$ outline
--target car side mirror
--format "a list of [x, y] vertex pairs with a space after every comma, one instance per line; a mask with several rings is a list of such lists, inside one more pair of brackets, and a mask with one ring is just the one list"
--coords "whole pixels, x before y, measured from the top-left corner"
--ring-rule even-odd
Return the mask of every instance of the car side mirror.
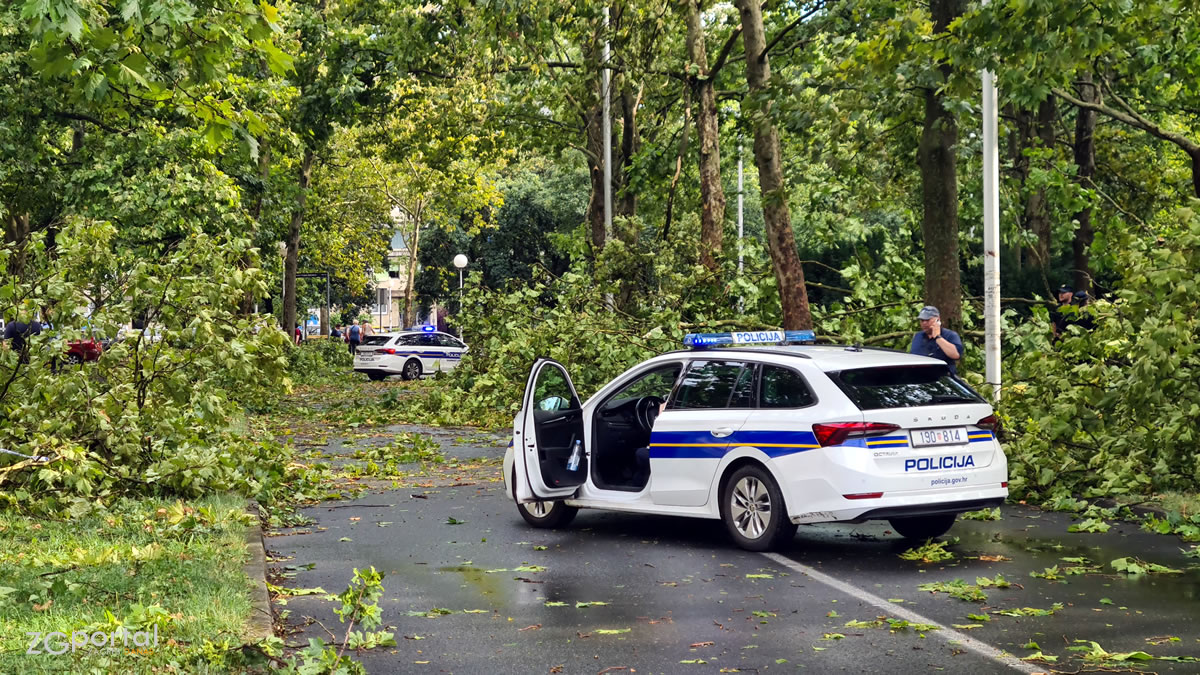
[[558, 396], [551, 396], [541, 400], [537, 404], [537, 409], [545, 411], [557, 411], [562, 409], [569, 404], [568, 400]]

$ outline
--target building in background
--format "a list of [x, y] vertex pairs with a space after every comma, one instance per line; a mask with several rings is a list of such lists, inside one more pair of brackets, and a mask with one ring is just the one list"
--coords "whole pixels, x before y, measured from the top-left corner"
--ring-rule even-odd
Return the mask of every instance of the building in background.
[[378, 332], [384, 332], [408, 328], [402, 324], [405, 296], [409, 282], [407, 274], [409, 251], [404, 238], [400, 231], [396, 231], [392, 238], [387, 256], [386, 270], [375, 272], [373, 280], [376, 287], [376, 303], [371, 307], [372, 315], [372, 323]]

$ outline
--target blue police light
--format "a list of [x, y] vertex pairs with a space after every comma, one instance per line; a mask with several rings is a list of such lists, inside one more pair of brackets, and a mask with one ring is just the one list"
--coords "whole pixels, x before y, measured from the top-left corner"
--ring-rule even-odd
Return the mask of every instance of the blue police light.
[[803, 331], [745, 331], [725, 333], [693, 334], [686, 334], [683, 341], [686, 346], [694, 348], [702, 348], [719, 345], [764, 344], [776, 344], [786, 342], [815, 342], [815, 332], [808, 330]]
[[419, 325], [413, 326], [408, 330], [414, 331], [429, 332], [436, 332], [436, 327], [432, 325]]

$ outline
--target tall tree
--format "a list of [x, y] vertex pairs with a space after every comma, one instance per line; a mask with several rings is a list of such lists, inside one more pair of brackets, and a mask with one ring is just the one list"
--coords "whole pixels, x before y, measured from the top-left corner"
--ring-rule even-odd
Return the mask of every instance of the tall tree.
[[687, 0], [687, 41], [689, 62], [687, 72], [696, 106], [696, 124], [698, 143], [701, 210], [700, 262], [711, 270], [717, 270], [716, 256], [721, 254], [726, 200], [721, 179], [719, 139], [719, 125], [713, 74], [709, 69], [701, 11], [700, 0]]
[[787, 191], [783, 179], [779, 135], [771, 116], [770, 85], [771, 74], [761, 8], [757, 0], [736, 0], [741, 18], [749, 96], [757, 105], [750, 108], [751, 121], [754, 131], [754, 157], [758, 169], [768, 247], [781, 300], [783, 326], [786, 330], [811, 329], [813, 325], [803, 270], [798, 255], [788, 207]]
[[[1097, 112], [1086, 108], [1080, 108], [1077, 113], [1073, 146], [1075, 163], [1077, 168], [1077, 179], [1081, 187], [1087, 189], [1092, 188], [1096, 169], [1095, 152], [1095, 133]], [[1076, 213], [1074, 218], [1078, 225], [1072, 243], [1073, 263], [1072, 267], [1074, 287], [1078, 290], [1090, 291], [1092, 283], [1090, 259], [1090, 250], [1094, 236], [1092, 221], [1092, 207], [1089, 203]], [[1081, 73], [1077, 88], [1080, 100], [1090, 103], [1098, 103], [1098, 91], [1092, 80], [1090, 73]]]
[[[924, 121], [918, 152], [922, 189], [922, 231], [924, 243], [925, 300], [939, 308], [944, 321], [955, 329], [961, 324], [962, 306], [959, 255], [958, 187], [956, 153], [958, 130], [956, 119], [939, 87], [926, 87], [924, 91]], [[936, 33], [945, 33], [951, 22], [961, 15], [965, 7], [965, 0], [931, 0], [930, 9]], [[948, 79], [953, 75], [951, 65], [943, 61], [938, 66], [944, 78]]]

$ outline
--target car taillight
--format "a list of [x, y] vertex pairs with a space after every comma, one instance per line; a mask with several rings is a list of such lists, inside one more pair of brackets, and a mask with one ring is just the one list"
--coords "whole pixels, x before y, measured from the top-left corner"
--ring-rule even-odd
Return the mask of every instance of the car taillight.
[[393, 348], [386, 348], [381, 350], [383, 353], [392, 355], [396, 354], [396, 350]]
[[850, 438], [864, 437], [885, 434], [896, 430], [900, 428], [896, 424], [873, 422], [839, 422], [813, 424], [813, 430], [819, 444], [823, 447], [840, 445]]
[[999, 430], [1000, 424], [999, 418], [993, 414], [979, 420], [976, 424], [978, 428], [995, 432]]

